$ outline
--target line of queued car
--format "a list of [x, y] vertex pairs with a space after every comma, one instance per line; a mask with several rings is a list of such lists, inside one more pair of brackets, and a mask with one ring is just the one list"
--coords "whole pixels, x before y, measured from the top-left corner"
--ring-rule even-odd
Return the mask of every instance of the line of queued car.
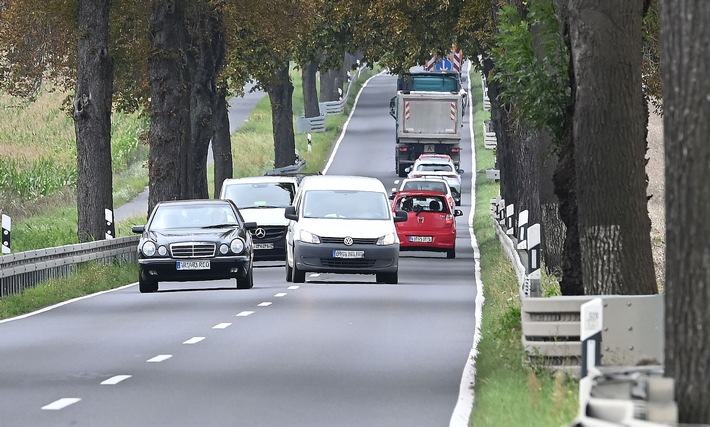
[[147, 293], [158, 291], [160, 281], [177, 281], [235, 279], [237, 289], [252, 289], [254, 261], [285, 261], [285, 277], [288, 282], [303, 283], [308, 272], [322, 272], [352, 274], [374, 274], [378, 283], [398, 284], [399, 251], [433, 251], [446, 253], [447, 258], [455, 258], [456, 227], [455, 218], [463, 213], [456, 208], [460, 203], [462, 170], [457, 170], [448, 156], [423, 154], [410, 169], [408, 178], [390, 196], [377, 178], [353, 176], [295, 176], [283, 175], [225, 179], [219, 199], [169, 201], [157, 203], [145, 225], [133, 227], [133, 231], [141, 235], [138, 247], [140, 292]]

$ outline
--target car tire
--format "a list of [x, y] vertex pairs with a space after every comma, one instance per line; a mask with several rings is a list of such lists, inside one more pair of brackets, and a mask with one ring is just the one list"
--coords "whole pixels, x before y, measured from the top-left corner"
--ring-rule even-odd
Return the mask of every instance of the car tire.
[[376, 281], [379, 283], [393, 284], [397, 284], [398, 282], [398, 271], [394, 271], [396, 272], [386, 273], [376, 273]]
[[295, 283], [304, 283], [305, 281], [305, 271], [299, 270], [295, 264], [294, 265], [292, 269], [292, 282]]
[[139, 277], [139, 282], [138, 280], [139, 287], [139, 291], [142, 293], [153, 293], [157, 291], [159, 286], [158, 281], [156, 280], [143, 280], [143, 279]]
[[293, 280], [293, 270], [291, 266], [290, 267], [287, 260], [285, 265], [286, 275], [286, 282], [292, 282]]
[[455, 249], [449, 249], [451, 250], [447, 250], [446, 254], [448, 259], [454, 259], [456, 256]]
[[238, 278], [236, 279], [237, 283], [237, 289], [249, 289], [253, 288], [253, 265], [251, 265], [247, 271], [247, 274], [243, 277], [245, 278]]

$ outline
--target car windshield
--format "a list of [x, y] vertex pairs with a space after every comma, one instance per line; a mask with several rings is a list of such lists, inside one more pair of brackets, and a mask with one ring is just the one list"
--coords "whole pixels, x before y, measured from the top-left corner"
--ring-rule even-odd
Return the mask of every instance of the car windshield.
[[440, 181], [441, 182], [431, 181], [409, 181], [405, 182], [402, 190], [427, 190], [434, 191], [446, 194], [447, 192], [447, 183]]
[[224, 198], [233, 200], [239, 209], [262, 208], [284, 208], [291, 205], [294, 197], [295, 189], [293, 183], [243, 183], [228, 185], [225, 190]]
[[401, 196], [396, 203], [396, 209], [408, 212], [448, 212], [447, 204], [441, 197], [435, 196]]
[[333, 218], [356, 219], [374, 219], [378, 220], [389, 219], [390, 215], [389, 210], [389, 204], [385, 194], [379, 192], [361, 191], [319, 190], [311, 190], [306, 193], [304, 199], [303, 216], [309, 218]]
[[219, 227], [227, 227], [239, 224], [234, 211], [229, 205], [205, 204], [207, 205], [162, 205], [158, 206], [150, 224], [150, 229], [202, 228]]
[[416, 171], [434, 171], [453, 172], [453, 168], [449, 164], [441, 163], [438, 164], [434, 163], [423, 163], [416, 166]]

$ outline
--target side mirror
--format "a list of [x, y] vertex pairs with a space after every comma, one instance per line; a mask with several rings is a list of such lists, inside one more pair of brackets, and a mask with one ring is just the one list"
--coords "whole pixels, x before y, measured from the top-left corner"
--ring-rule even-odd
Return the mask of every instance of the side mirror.
[[402, 210], [397, 210], [396, 212], [395, 210], [394, 220], [395, 224], [397, 222], [403, 222], [407, 221], [408, 217], [408, 213]]
[[142, 234], [145, 230], [145, 226], [143, 225], [139, 226], [133, 226], [132, 228], [132, 232], [136, 234]]
[[396, 119], [395, 104], [396, 106], [396, 97], [392, 97], [394, 98], [391, 98], [389, 107], [390, 109], [390, 115], [394, 118]]
[[394, 199], [397, 193], [396, 191], [391, 191], [393, 192], [389, 195], [389, 199], [391, 200], [395, 200]]
[[465, 171], [463, 169], [459, 169], [458, 168], [457, 173], [460, 175], [464, 174]]
[[245, 222], [244, 224], [244, 228], [250, 231], [254, 230], [258, 227], [256, 222]]
[[296, 208], [293, 206], [289, 206], [285, 208], [284, 215], [285, 218], [296, 221], [298, 220], [298, 216], [296, 212]]
[[454, 211], [454, 215], [455, 217], [462, 216], [463, 214], [462, 210], [458, 209], [455, 209]]

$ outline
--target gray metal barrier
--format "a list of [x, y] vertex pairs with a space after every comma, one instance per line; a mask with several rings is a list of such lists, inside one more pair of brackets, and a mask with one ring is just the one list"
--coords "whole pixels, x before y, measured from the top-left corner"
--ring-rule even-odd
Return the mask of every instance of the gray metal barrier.
[[137, 244], [140, 236], [124, 237], [29, 251], [0, 256], [0, 298], [21, 292], [25, 289], [33, 287], [40, 283], [50, 279], [66, 277], [74, 272], [78, 264], [90, 261], [96, 261], [108, 263], [117, 261], [122, 262], [137, 262]]

